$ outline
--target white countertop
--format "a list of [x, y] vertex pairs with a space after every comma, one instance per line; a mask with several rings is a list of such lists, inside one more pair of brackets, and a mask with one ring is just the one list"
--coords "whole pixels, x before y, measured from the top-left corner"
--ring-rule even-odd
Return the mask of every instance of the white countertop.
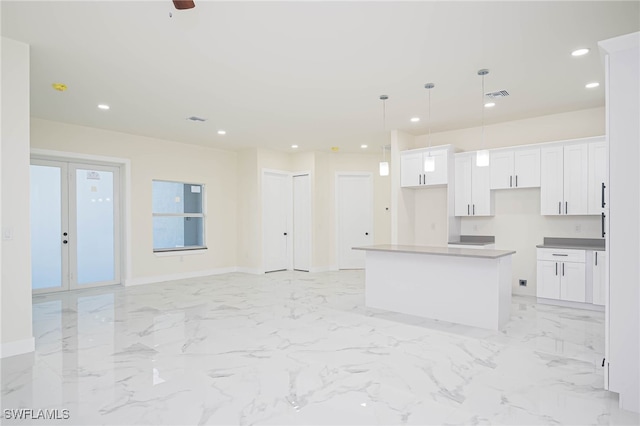
[[505, 256], [512, 255], [516, 251], [502, 250], [480, 249], [473, 249], [446, 247], [415, 246], [405, 245], [384, 245], [377, 245], [357, 247], [353, 247], [353, 250], [376, 251], [402, 253], [449, 256], [468, 257], [491, 259], [496, 259]]

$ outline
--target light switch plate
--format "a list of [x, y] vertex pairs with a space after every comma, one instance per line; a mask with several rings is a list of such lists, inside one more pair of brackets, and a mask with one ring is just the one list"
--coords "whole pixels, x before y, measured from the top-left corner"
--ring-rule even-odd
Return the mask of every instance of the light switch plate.
[[2, 229], [2, 236], [3, 240], [12, 240], [13, 238], [13, 228], [11, 227], [6, 227]]

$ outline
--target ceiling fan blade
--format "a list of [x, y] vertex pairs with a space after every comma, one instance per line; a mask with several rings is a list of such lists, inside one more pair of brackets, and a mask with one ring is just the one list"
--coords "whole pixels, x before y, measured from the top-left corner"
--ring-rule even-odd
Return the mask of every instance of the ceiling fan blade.
[[193, 0], [173, 0], [174, 5], [176, 9], [181, 10], [190, 9], [195, 7], [195, 4]]

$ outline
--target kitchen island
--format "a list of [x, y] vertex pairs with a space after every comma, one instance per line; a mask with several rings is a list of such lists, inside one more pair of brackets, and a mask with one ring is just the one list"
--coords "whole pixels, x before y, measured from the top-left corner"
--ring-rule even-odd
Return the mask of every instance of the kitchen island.
[[366, 280], [365, 287], [366, 306], [379, 309], [472, 326], [496, 330], [501, 329], [509, 319], [511, 303], [511, 256], [515, 251], [396, 245], [376, 245], [353, 248], [366, 251]]

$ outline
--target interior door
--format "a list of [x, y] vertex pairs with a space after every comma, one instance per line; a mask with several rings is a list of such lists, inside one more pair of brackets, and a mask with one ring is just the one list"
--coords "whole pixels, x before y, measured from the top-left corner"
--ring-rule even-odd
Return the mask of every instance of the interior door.
[[120, 283], [119, 168], [110, 166], [103, 166], [33, 159], [30, 166], [31, 238], [32, 292], [37, 293], [59, 291]]
[[263, 176], [263, 248], [264, 268], [265, 272], [271, 272], [289, 269], [289, 252], [291, 208], [291, 195], [290, 176], [286, 173], [270, 172], [264, 171]]
[[293, 270], [309, 271], [311, 263], [311, 205], [310, 182], [310, 176], [307, 174], [303, 175], [298, 175], [293, 177]]
[[370, 173], [364, 174], [338, 174], [336, 189], [337, 225], [338, 229], [337, 236], [338, 269], [362, 269], [365, 265], [365, 252], [351, 249], [357, 246], [364, 246], [373, 244], [373, 179]]

